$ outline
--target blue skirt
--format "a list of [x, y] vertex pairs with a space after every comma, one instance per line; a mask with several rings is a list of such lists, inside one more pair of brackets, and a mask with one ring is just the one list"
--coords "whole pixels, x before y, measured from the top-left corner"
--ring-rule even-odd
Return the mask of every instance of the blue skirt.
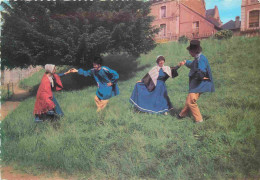
[[44, 120], [49, 119], [53, 119], [55, 116], [55, 114], [61, 116], [65, 115], [64, 114], [55, 97], [54, 98], [54, 94], [53, 97], [52, 101], [53, 101], [55, 105], [55, 109], [54, 110], [50, 110], [44, 114], [39, 115], [35, 115], [35, 122], [42, 122]]
[[65, 115], [64, 114], [59, 104], [53, 94], [53, 101], [55, 105], [55, 110], [56, 114], [60, 115], [61, 116]]
[[167, 112], [172, 109], [172, 105], [168, 96], [167, 90], [166, 87], [165, 82], [161, 80], [158, 80], [157, 83], [156, 87], [153, 91], [149, 92], [144, 84], [145, 83], [138, 83], [136, 84], [131, 96], [130, 101], [137, 109], [143, 112], [153, 113], [155, 114], [159, 114]]

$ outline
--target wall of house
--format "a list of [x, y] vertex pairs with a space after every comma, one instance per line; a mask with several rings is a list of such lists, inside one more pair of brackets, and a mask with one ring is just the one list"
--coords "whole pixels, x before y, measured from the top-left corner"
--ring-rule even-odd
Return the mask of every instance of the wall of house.
[[195, 11], [203, 16], [206, 16], [206, 14], [205, 1], [203, 0], [181, 0], [179, 1]]
[[[155, 16], [157, 18], [153, 21], [152, 25], [159, 27], [160, 27], [160, 24], [166, 24], [167, 29], [166, 33], [171, 32], [176, 34], [178, 30], [177, 27], [177, 23], [176, 21], [178, 18], [179, 11], [178, 7], [177, 2], [171, 1], [169, 2], [163, 2], [157, 3], [152, 5], [151, 11], [151, 15]], [[161, 8], [162, 6], [166, 6], [166, 16], [165, 18], [161, 18]]]
[[[204, 18], [194, 12], [188, 8], [183, 5], [181, 5], [180, 12], [180, 36], [184, 35], [190, 38], [208, 37], [209, 36], [215, 33], [216, 31], [214, 27], [214, 25], [209, 22]], [[197, 22], [195, 21], [199, 21], [199, 37], [193, 37], [192, 33], [196, 33], [195, 29], [193, 29], [193, 22]]]
[[[168, 1], [164, 2], [164, 1], [162, 2], [154, 3], [151, 8], [151, 13], [149, 14], [156, 17], [152, 24], [153, 26], [160, 27], [161, 24], [166, 24], [166, 36], [168, 37], [173, 36], [177, 36], [175, 35], [179, 34], [179, 7], [176, 1]], [[162, 6], [166, 6], [166, 16], [165, 18], [161, 18], [161, 8]], [[160, 37], [164, 38], [162, 34], [158, 33], [160, 34], [156, 36], [157, 38]]]
[[247, 0], [242, 0], [241, 9], [241, 31], [244, 31], [246, 28], [246, 19], [245, 21], [246, 17], [245, 14], [246, 14], [245, 10], [246, 10], [245, 6], [247, 5]]
[[[253, 10], [260, 10], [260, 3], [253, 3], [252, 5], [251, 0], [242, 0], [241, 13], [241, 31], [245, 31], [254, 29], [256, 28], [249, 28], [249, 12]], [[259, 20], [260, 21], [260, 17]], [[260, 24], [260, 22], [258, 23]], [[260, 29], [259, 27], [258, 29]]]
[[215, 7], [215, 12], [214, 17], [218, 22], [220, 25], [221, 27], [222, 24], [219, 13], [218, 7], [216, 5]]
[[[210, 36], [216, 32], [214, 25], [205, 19], [205, 6], [204, 1], [196, 1], [186, 0], [184, 6], [182, 3], [178, 3], [178, 1], [162, 1], [153, 3], [151, 7], [151, 11], [150, 15], [156, 17], [152, 24], [153, 26], [160, 27], [161, 24], [166, 24], [166, 35], [164, 36], [162, 32], [155, 36], [156, 41], [167, 40], [177, 40], [180, 36], [184, 35], [190, 38], [190, 39], [194, 38], [192, 34], [193, 33], [193, 22], [199, 21], [199, 35], [195, 38], [202, 38]], [[199, 9], [203, 7], [204, 11], [201, 10], [201, 13], [195, 12], [196, 6], [191, 9], [185, 5], [189, 2], [191, 3], [187, 5], [197, 5]], [[166, 6], [166, 17], [164, 18], [161, 17], [161, 7]]]

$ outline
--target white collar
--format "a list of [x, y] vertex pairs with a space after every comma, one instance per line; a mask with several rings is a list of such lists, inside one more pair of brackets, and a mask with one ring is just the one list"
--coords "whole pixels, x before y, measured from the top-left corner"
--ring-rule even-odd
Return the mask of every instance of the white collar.
[[199, 59], [199, 58], [201, 54], [202, 53], [200, 53], [196, 55], [195, 58], [195, 59]]

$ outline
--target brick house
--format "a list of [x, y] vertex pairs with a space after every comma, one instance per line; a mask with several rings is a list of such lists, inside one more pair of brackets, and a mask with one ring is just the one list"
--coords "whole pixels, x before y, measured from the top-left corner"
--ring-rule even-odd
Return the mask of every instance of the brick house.
[[241, 33], [258, 33], [259, 36], [260, 28], [260, 1], [258, 0], [242, 0], [241, 11]]
[[161, 30], [155, 39], [158, 42], [177, 40], [179, 37], [184, 35], [190, 39], [197, 39], [206, 38], [216, 33], [220, 28], [221, 24], [220, 18], [218, 13], [218, 9], [216, 7], [216, 13], [208, 15], [208, 19], [206, 15], [205, 2], [204, 0], [193, 1], [195, 0], [163, 0], [165, 1], [160, 0], [158, 1], [154, 0], [151, 6], [151, 15], [155, 17], [154, 21], [153, 21], [152, 25], [161, 28]]
[[206, 10], [206, 18], [211, 22], [216, 25], [216, 26], [221, 27], [223, 23], [221, 21], [218, 8], [216, 5], [213, 9], [210, 9]]
[[233, 35], [238, 36], [240, 35], [240, 31], [241, 23], [239, 15], [238, 17], [237, 15], [235, 21], [231, 20], [226, 23], [220, 27], [224, 30], [231, 30], [233, 33]]

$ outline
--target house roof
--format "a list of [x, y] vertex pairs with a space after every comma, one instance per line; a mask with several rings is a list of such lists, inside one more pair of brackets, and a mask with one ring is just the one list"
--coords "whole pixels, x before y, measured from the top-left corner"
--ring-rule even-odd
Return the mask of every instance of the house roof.
[[234, 29], [239, 29], [240, 28], [241, 24], [241, 21], [239, 21], [239, 27], [237, 28], [236, 28], [235, 23], [235, 21], [231, 20], [230, 21], [226, 23], [222, 26], [220, 27], [223, 29], [228, 30], [226, 29], [231, 30], [233, 29], [234, 31]]
[[214, 18], [216, 11], [217, 6], [214, 7], [216, 8], [206, 10], [206, 18], [212, 23], [216, 26], [220, 27], [221, 25], [220, 21]]
[[218, 20], [210, 16], [209, 16], [207, 17], [206, 18], [206, 19], [216, 26], [220, 27], [221, 24], [220, 24]]
[[214, 9], [210, 9], [206, 10], [206, 17], [210, 16], [213, 17], [214, 17], [215, 13], [215, 9], [213, 8]]

